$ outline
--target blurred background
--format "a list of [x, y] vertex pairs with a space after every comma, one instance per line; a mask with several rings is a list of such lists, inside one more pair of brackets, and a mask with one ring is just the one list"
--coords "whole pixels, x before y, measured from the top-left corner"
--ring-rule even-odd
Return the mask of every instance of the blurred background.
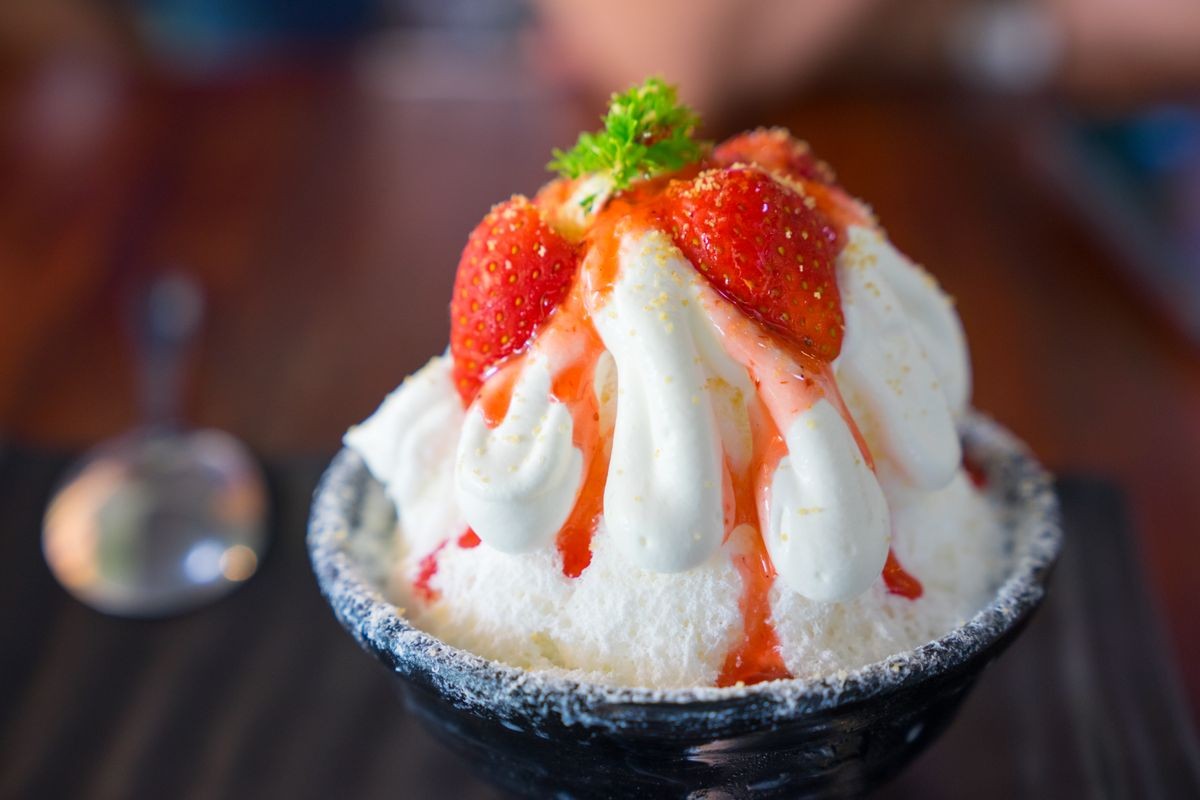
[[[400, 379], [447, 345], [449, 291], [465, 236], [493, 202], [544, 183], [549, 152], [595, 126], [608, 94], [656, 73], [674, 82], [705, 117], [704, 135], [715, 140], [752, 125], [787, 125], [835, 167], [843, 186], [872, 203], [898, 247], [929, 268], [957, 300], [974, 354], [975, 404], [1012, 428], [1056, 471], [1096, 474], [1121, 487], [1149, 591], [1195, 718], [1200, 704], [1200, 630], [1195, 575], [1200, 556], [1200, 101], [1200, 5], [1192, 0], [657, 0], [6, 0], [0, 4], [0, 459], [9, 501], [46, 494], [62, 462], [139, 422], [138, 357], [129, 311], [153, 277], [167, 270], [188, 274], [202, 290], [207, 312], [184, 357], [180, 414], [188, 423], [230, 431], [269, 469], [320, 463]], [[280, 511], [277, 491], [275, 540], [302, 538], [304, 492], [293, 493], [296, 512]], [[0, 538], [37, 540], [39, 520], [9, 505]], [[10, 651], [4, 664], [18, 687], [32, 685], [42, 654], [18, 663]], [[12, 619], [28, 635], [16, 641], [41, 653], [54, 641]], [[46, 480], [18, 490], [34, 463]], [[12, 570], [45, 570], [39, 559]]]

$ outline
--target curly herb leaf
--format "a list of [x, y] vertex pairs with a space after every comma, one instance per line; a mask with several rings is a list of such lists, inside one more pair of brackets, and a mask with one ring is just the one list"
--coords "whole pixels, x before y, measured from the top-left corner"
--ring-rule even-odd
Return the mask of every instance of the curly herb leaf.
[[707, 144], [691, 139], [699, 119], [692, 110], [678, 101], [676, 88], [655, 76], [639, 85], [611, 97], [608, 113], [603, 118], [604, 127], [602, 131], [581, 133], [576, 144], [570, 151], [554, 150], [548, 168], [568, 178], [575, 178], [588, 173], [607, 172], [611, 177], [616, 191], [627, 188], [633, 179], [676, 170], [701, 158]]

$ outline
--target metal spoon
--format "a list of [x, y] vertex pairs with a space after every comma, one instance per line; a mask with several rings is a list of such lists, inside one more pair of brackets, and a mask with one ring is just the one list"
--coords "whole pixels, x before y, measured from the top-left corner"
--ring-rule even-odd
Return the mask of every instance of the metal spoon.
[[261, 473], [246, 448], [232, 436], [217, 430], [186, 430], [178, 423], [179, 389], [185, 351], [200, 326], [204, 298], [198, 285], [184, 274], [172, 273], [158, 279], [149, 289], [136, 323], [140, 360], [144, 425], [97, 446], [74, 465], [48, 505], [43, 522], [43, 552], [56, 579], [75, 597], [101, 612], [130, 617], [156, 617], [180, 612], [208, 603], [228, 593], [255, 573], [266, 545], [265, 527], [266, 494]]

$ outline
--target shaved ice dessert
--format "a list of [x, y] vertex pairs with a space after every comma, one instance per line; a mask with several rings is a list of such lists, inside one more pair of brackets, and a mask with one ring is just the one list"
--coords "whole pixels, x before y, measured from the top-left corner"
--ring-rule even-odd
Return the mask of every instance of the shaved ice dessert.
[[969, 409], [970, 367], [963, 332], [951, 301], [931, 276], [894, 248], [868, 208], [840, 187], [829, 167], [783, 129], [759, 129], [712, 146], [692, 138], [696, 119], [659, 80], [614, 97], [602, 131], [585, 135], [550, 165], [561, 173], [531, 200], [518, 195], [495, 206], [467, 239], [451, 299], [450, 347], [402, 383], [370, 418], [345, 435], [395, 505], [398, 521], [388, 569], [390, 597], [412, 623], [454, 646], [528, 670], [551, 670], [606, 684], [659, 688], [738, 685], [785, 678], [816, 678], [857, 668], [935, 639], [962, 624], [989, 601], [1006, 566], [1003, 520], [964, 465], [957, 426]]

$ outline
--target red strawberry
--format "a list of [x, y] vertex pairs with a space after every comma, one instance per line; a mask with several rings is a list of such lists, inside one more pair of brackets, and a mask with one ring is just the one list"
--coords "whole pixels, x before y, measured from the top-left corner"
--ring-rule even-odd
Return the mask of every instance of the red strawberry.
[[544, 321], [565, 297], [576, 272], [576, 249], [546, 223], [528, 199], [517, 194], [507, 201], [494, 206], [470, 235], [459, 262], [451, 304], [451, 352], [454, 358], [454, 382], [465, 404], [473, 399], [485, 375], [500, 361], [524, 347], [539, 324]]
[[807, 355], [826, 361], [834, 359], [840, 351], [844, 326], [834, 264], [840, 245], [838, 233], [813, 202], [754, 167], [708, 170], [690, 182], [675, 181], [666, 192], [666, 214], [675, 243], [718, 292], [737, 305], [743, 313], [784, 336]]
[[793, 138], [785, 128], [757, 128], [730, 138], [714, 149], [711, 159], [720, 166], [729, 166], [738, 163], [758, 165], [771, 172], [778, 172], [790, 178], [832, 184], [836, 181], [832, 170], [827, 164], [816, 157], [807, 143]]

